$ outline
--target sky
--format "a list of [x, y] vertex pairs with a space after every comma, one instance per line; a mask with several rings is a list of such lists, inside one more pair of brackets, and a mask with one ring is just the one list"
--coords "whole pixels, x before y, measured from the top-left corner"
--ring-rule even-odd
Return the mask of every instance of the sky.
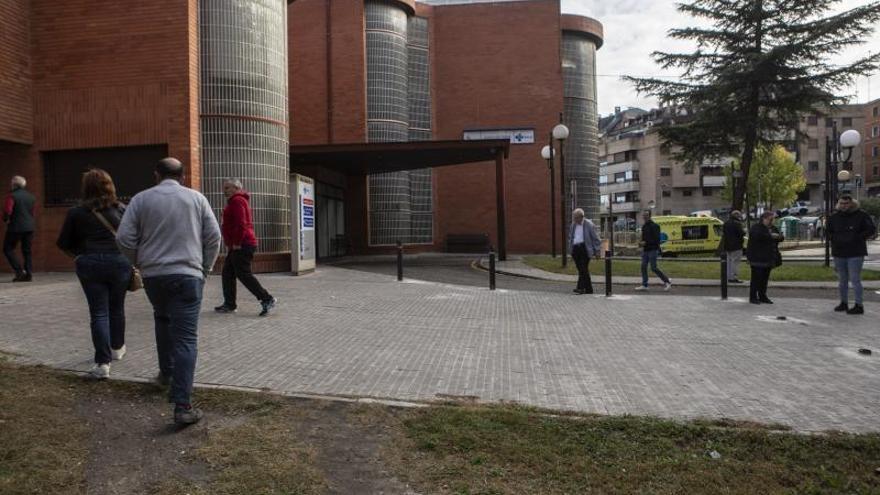
[[[693, 19], [677, 12], [674, 0], [562, 0], [563, 13], [580, 14], [595, 18], [604, 25], [605, 41], [597, 56], [598, 103], [600, 115], [612, 113], [615, 107], [639, 107], [647, 109], [656, 106], [656, 100], [636, 93], [630, 84], [620, 80], [620, 75], [649, 76], [659, 75], [676, 76], [675, 72], [662, 72], [650, 56], [653, 50], [672, 51], [688, 51], [688, 45], [684, 42], [667, 39], [666, 34], [669, 29], [688, 26]], [[853, 96], [853, 104], [880, 98], [880, 72], [870, 78], [860, 78], [854, 86], [840, 91], [845, 94]], [[880, 51], [880, 25], [867, 44], [850, 49], [840, 55], [843, 63], [852, 61], [871, 52]], [[835, 10], [840, 11], [869, 3], [863, 0], [841, 0]]]

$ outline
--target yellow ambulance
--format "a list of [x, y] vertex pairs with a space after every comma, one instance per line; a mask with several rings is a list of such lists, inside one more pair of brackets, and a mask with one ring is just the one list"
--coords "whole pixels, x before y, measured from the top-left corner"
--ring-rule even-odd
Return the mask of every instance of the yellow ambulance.
[[652, 218], [661, 228], [661, 249], [664, 255], [673, 255], [687, 253], [711, 253], [716, 251], [722, 236], [723, 228], [723, 222], [719, 219], [714, 217], [659, 216]]

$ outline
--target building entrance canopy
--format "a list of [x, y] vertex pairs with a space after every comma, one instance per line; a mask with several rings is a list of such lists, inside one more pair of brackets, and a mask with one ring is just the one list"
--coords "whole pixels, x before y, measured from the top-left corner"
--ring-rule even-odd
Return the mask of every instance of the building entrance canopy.
[[487, 140], [483, 141], [438, 141], [387, 143], [366, 143], [306, 146], [292, 146], [290, 150], [290, 164], [292, 169], [307, 166], [320, 166], [348, 176], [364, 176], [372, 174], [486, 162], [494, 162], [496, 169], [496, 203], [499, 259], [506, 259], [506, 228], [505, 217], [504, 160], [509, 156], [510, 144], [508, 140]]

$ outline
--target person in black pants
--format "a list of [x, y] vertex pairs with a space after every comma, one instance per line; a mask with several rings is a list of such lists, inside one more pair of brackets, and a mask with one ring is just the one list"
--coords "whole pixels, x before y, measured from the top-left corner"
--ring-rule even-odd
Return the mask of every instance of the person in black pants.
[[[5, 256], [15, 273], [13, 282], [32, 282], [32, 243], [35, 226], [34, 210], [36, 201], [34, 195], [25, 189], [26, 181], [24, 177], [14, 176], [11, 180], [11, 191], [4, 201], [2, 216], [4, 221], [7, 225], [3, 245], [3, 251]], [[23, 264], [18, 261], [15, 254], [16, 246], [21, 243], [22, 258]]]
[[85, 294], [89, 308], [92, 339], [95, 350], [93, 367], [89, 373], [92, 378], [103, 379], [109, 378], [111, 361], [121, 359], [126, 352], [125, 339], [125, 297], [132, 275], [132, 265], [117, 247], [115, 231], [119, 225], [125, 209], [124, 205], [117, 200], [115, 187], [108, 173], [99, 169], [92, 169], [84, 174], [82, 180], [82, 199], [80, 205], [71, 208], [68, 212], [57, 241], [57, 246], [68, 255], [75, 257], [76, 273]]
[[215, 311], [222, 313], [230, 313], [237, 310], [236, 279], [240, 280], [245, 286], [260, 302], [262, 309], [259, 315], [266, 316], [278, 301], [267, 292], [252, 273], [252, 263], [257, 244], [249, 201], [249, 194], [243, 190], [243, 184], [237, 179], [227, 179], [224, 183], [224, 193], [229, 201], [224, 209], [221, 230], [227, 249], [222, 275], [224, 301], [222, 305], [215, 307]]
[[591, 258], [599, 255], [601, 244], [593, 223], [585, 218], [585, 212], [579, 208], [572, 212], [572, 222], [569, 233], [570, 250], [579, 275], [577, 286], [573, 292], [580, 294], [592, 294], [593, 290], [589, 270], [589, 262]]
[[775, 267], [781, 265], [781, 255], [778, 248], [779, 243], [785, 239], [771, 226], [776, 213], [767, 211], [761, 215], [761, 220], [750, 228], [747, 252], [747, 257], [751, 268], [750, 293], [749, 302], [753, 304], [770, 304], [774, 303], [767, 297], [767, 289], [771, 271]]

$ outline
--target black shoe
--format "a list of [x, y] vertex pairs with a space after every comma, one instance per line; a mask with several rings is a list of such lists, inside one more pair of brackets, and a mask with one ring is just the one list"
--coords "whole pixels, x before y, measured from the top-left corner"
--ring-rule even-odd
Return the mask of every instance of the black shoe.
[[847, 312], [849, 308], [848, 309], [848, 304], [845, 302], [841, 302], [839, 305], [834, 308], [835, 313], [836, 312]]
[[232, 313], [236, 312], [236, 308], [225, 303], [221, 305], [214, 308], [215, 312], [222, 313]]
[[759, 299], [759, 302], [765, 304], [773, 304], [773, 301], [766, 297], [764, 297]]
[[587, 289], [583, 290], [582, 294], [594, 294], [594, 291], [591, 289]]
[[864, 309], [862, 305], [860, 304], [854, 304], [854, 306], [846, 311], [848, 315], [849, 314], [858, 315], [864, 314]]
[[577, 294], [584, 294], [587, 292], [583, 289], [578, 288], [573, 290], [573, 292]]
[[739, 279], [730, 279], [729, 278], [728, 283], [740, 284], [744, 282], [743, 281]]
[[754, 299], [750, 298], [749, 301], [752, 304], [761, 304], [761, 301], [757, 299]]
[[181, 405], [176, 405], [174, 411], [174, 422], [179, 425], [192, 425], [202, 420], [203, 414], [201, 410], [190, 406], [186, 407]]
[[32, 274], [28, 272], [29, 273], [24, 274], [19, 281], [22, 282], [30, 282], [33, 280], [32, 275]]
[[261, 302], [262, 310], [259, 314], [259, 316], [267, 316], [272, 308], [274, 308], [277, 303], [277, 299], [273, 297], [269, 297], [271, 298]]

